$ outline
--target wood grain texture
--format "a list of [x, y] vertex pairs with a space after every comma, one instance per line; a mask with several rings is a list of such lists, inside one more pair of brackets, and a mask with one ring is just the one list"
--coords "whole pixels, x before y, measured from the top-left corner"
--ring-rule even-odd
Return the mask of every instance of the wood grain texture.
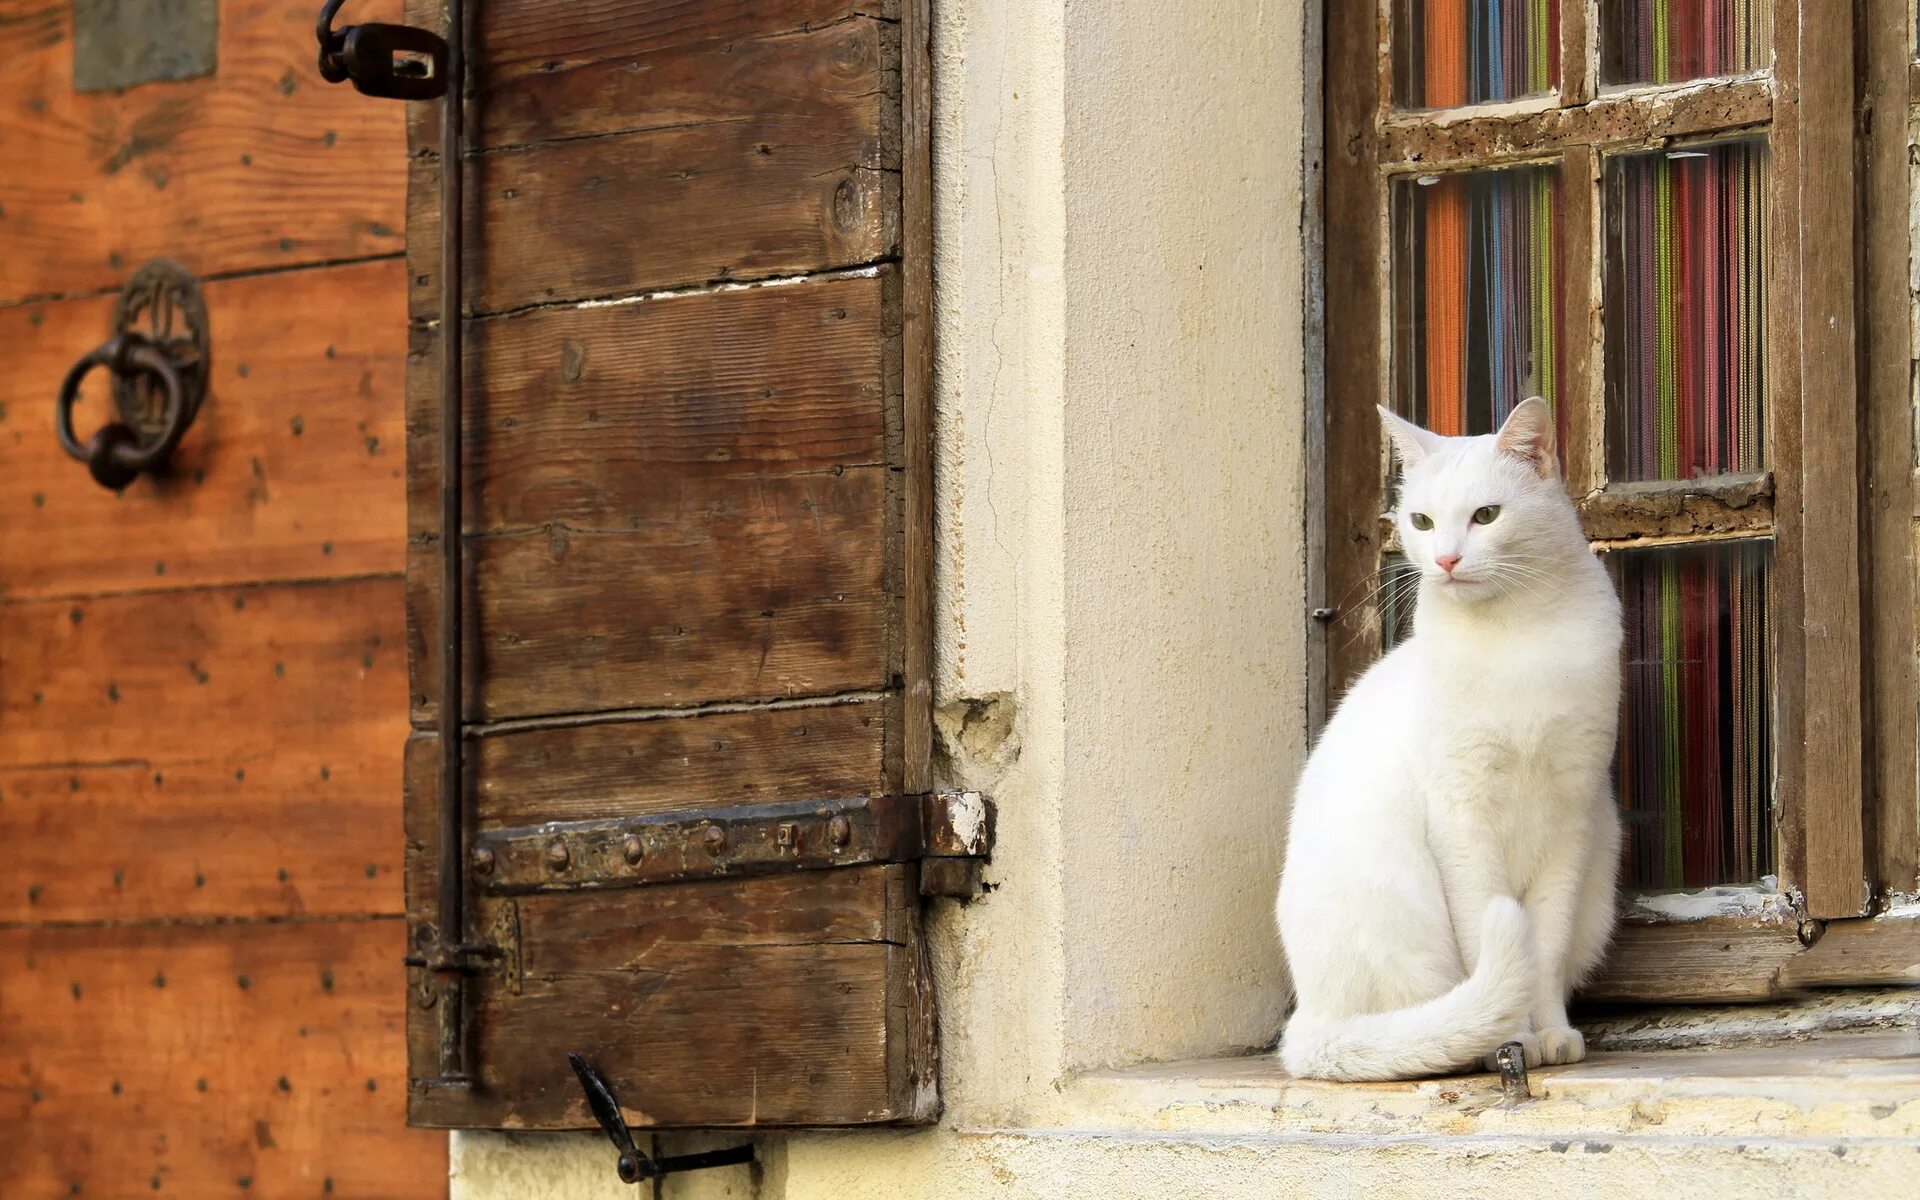
[[771, 117], [838, 120], [837, 110], [850, 102], [880, 100], [880, 117], [862, 157], [873, 166], [893, 166], [898, 153], [898, 116], [887, 103], [898, 95], [895, 25], [862, 17], [846, 0], [784, 0], [778, 3], [685, 6], [657, 0], [622, 0], [606, 5], [558, 7], [532, 2], [482, 6], [477, 15], [475, 146], [487, 148], [650, 129]]
[[1368, 5], [1329, 5], [1327, 16], [1326, 137], [1326, 244], [1341, 251], [1326, 255], [1326, 362], [1339, 367], [1327, 370], [1325, 404], [1325, 462], [1321, 464], [1326, 508], [1325, 604], [1333, 611], [1326, 633], [1328, 711], [1381, 649], [1379, 615], [1368, 599], [1380, 559], [1383, 471], [1380, 427], [1374, 407], [1385, 398], [1385, 338], [1380, 327], [1385, 265], [1381, 246], [1385, 196], [1375, 163], [1379, 140], [1375, 121], [1382, 98], [1375, 62], [1380, 43], [1375, 11]]
[[72, 768], [136, 763], [161, 769], [183, 761], [236, 770], [279, 759], [318, 767], [351, 757], [370, 757], [396, 765], [405, 727], [400, 581], [380, 579], [170, 592], [0, 605], [0, 647], [5, 647], [6, 667], [0, 674], [0, 768]]
[[904, 469], [904, 637], [902, 735], [906, 791], [919, 794], [932, 790], [934, 596], [933, 393], [934, 349], [931, 16], [930, 0], [903, 0], [901, 42], [904, 127], [902, 273], [903, 287], [901, 351]]
[[[1564, 357], [1564, 394], [1555, 397], [1561, 442], [1559, 450], [1569, 493], [1578, 499], [1604, 485], [1603, 453], [1606, 425], [1604, 315], [1605, 282], [1600, 269], [1606, 255], [1596, 250], [1605, 245], [1602, 206], [1598, 200], [1600, 167], [1599, 156], [1591, 147], [1575, 146], [1564, 157], [1558, 187], [1560, 211], [1557, 217], [1562, 240], [1555, 265], [1561, 277], [1559, 346]], [[1576, 3], [1567, 5], [1564, 11], [1584, 7]], [[1572, 75], [1572, 67], [1563, 60], [1563, 69]]]
[[[898, 0], [727, 0], [691, 6], [668, 0], [607, 0], [588, 6], [557, 7], [542, 0], [506, 0], [489, 3], [469, 16], [476, 45], [469, 91], [487, 98], [470, 129], [479, 145], [489, 146], [679, 123], [741, 112], [724, 92], [703, 81], [718, 73], [763, 109], [771, 104], [805, 108], [812, 102], [802, 91], [776, 80], [738, 78], [725, 55], [765, 56], [767, 41], [786, 40], [865, 17], [896, 21]], [[430, 105], [409, 109], [410, 146], [417, 152], [437, 150], [438, 117]], [[406, 21], [438, 30], [444, 26], [444, 0], [405, 0]], [[656, 81], [649, 87], [618, 78], [622, 72]], [[820, 67], [811, 64], [806, 74], [818, 83]]]
[[1920, 986], [1920, 919], [1884, 917], [1877, 919], [1839, 920], [1826, 923], [1822, 936], [1803, 953], [1785, 962], [1780, 973], [1783, 984], [1803, 988], [1843, 986]]
[[482, 1081], [469, 1098], [417, 1093], [411, 1110], [415, 1123], [478, 1123], [517, 1128], [589, 1127], [592, 1123], [561, 1049], [581, 1051], [608, 1078], [634, 1125], [767, 1126], [931, 1119], [927, 1047], [912, 1056], [893, 1051], [908, 1044], [918, 998], [919, 896], [914, 866], [894, 865], [650, 887], [642, 904], [610, 895], [581, 894], [523, 897], [510, 902], [517, 910], [519, 989], [484, 988], [473, 1020]]
[[1586, 104], [1480, 115], [1470, 108], [1450, 110], [1439, 119], [1430, 111], [1394, 113], [1380, 129], [1377, 154], [1380, 165], [1400, 168], [1445, 169], [1525, 161], [1576, 145], [1625, 148], [1662, 145], [1666, 140], [1764, 126], [1774, 114], [1773, 89], [1764, 78], [1718, 81], [1676, 91], [1656, 102], [1628, 93], [1603, 95]]
[[[15, 599], [290, 578], [339, 577], [401, 571], [404, 558], [404, 265], [393, 260], [215, 282], [206, 287], [214, 374], [207, 397], [166, 478], [143, 476], [117, 496], [94, 483], [83, 464], [66, 457], [53, 436], [51, 415], [60, 380], [74, 361], [107, 338], [113, 299], [99, 298], [0, 309], [0, 343], [14, 349], [12, 369], [0, 376], [0, 581], [0, 597]], [[83, 438], [109, 419], [106, 372], [94, 372], [83, 391], [75, 425]]]
[[[887, 7], [823, 0], [686, 5], [620, 0], [576, 10], [510, 0], [479, 17], [474, 112], [482, 149], [467, 166], [467, 414], [462, 436], [469, 796], [460, 801], [473, 831], [899, 791], [907, 500], [903, 360], [900, 34]], [[468, 992], [478, 1089], [416, 1091], [409, 1116], [419, 1124], [545, 1128], [590, 1124], [562, 1052], [583, 1050], [615, 1084], [636, 1126], [924, 1122], [937, 1112], [930, 977], [919, 927], [918, 869], [910, 864], [646, 888], [619, 899], [576, 893], [505, 898], [470, 889], [469, 926], [505, 952]], [[410, 643], [415, 724], [433, 723], [439, 546], [437, 389], [437, 158], [418, 119], [409, 219], [415, 356], [410, 374]], [[407, 817], [409, 911], [418, 936], [434, 907], [439, 830], [433, 737], [415, 735]], [[418, 1008], [410, 1025], [415, 1075], [431, 1074], [439, 1015]]]
[[1774, 526], [1774, 480], [1770, 472], [1680, 480], [1615, 483], [1602, 490], [1582, 497], [1577, 504], [1587, 537], [1597, 541], [1629, 541], [1637, 539], [1700, 539], [1729, 535], [1770, 533]]
[[1815, 918], [1861, 915], [1869, 903], [1864, 844], [1864, 744], [1859, 491], [1862, 463], [1859, 433], [1856, 328], [1856, 226], [1854, 14], [1847, 8], [1800, 24], [1795, 182], [1798, 189], [1798, 222], [1774, 227], [1797, 229], [1800, 285], [1797, 337], [1800, 405], [1798, 429], [1801, 461], [1802, 653], [1805, 843], [1803, 874], [1797, 881]]
[[[679, 295], [605, 308], [539, 310], [515, 318], [474, 322], [466, 340], [468, 385], [463, 450], [463, 519], [470, 532], [515, 529], [556, 521], [579, 527], [614, 528], [679, 512], [687, 484], [836, 472], [888, 462], [890, 426], [897, 428], [899, 277], [891, 267], [876, 275], [821, 278], [801, 284]], [[413, 472], [409, 510], [416, 539], [438, 531], [439, 339], [428, 330], [417, 337], [408, 425]]]
[[[877, 95], [850, 101], [838, 120], [770, 116], [560, 142], [479, 157], [467, 165], [466, 308], [478, 313], [717, 282], [800, 274], [875, 262], [898, 254], [900, 175], [875, 153], [884, 108]], [[408, 214], [411, 312], [422, 321], [438, 312], [438, 162], [424, 157], [414, 159]]]
[[1698, 1003], [1756, 1001], [1779, 997], [1786, 989], [1778, 977], [1783, 964], [1804, 950], [1794, 928], [1718, 918], [1700, 922], [1668, 925], [1622, 925], [1595, 977], [1578, 989], [1578, 998], [1589, 1001], [1652, 1003]]
[[[31, 297], [81, 294], [114, 288], [150, 257], [174, 257], [204, 276], [397, 252], [403, 248], [403, 114], [398, 104], [367, 102], [323, 83], [315, 73], [312, 7], [271, 0], [229, 0], [221, 5], [217, 73], [203, 79], [82, 95], [72, 89], [71, 5], [28, 0], [0, 26], [0, 212], [0, 304]], [[369, 0], [354, 7], [354, 20], [394, 20], [399, 12], [398, 0]]]
[[[1804, 532], [1801, 520], [1782, 520], [1776, 529], [1770, 604], [1774, 643], [1773, 678], [1782, 682], [1775, 689], [1775, 813], [1782, 882], [1794, 887], [1807, 873], [1805, 715], [1809, 700], [1803, 689], [1805, 639], [1800, 632], [1804, 616]], [[1782, 238], [1767, 254], [1766, 371], [1768, 414], [1766, 458], [1775, 475], [1775, 509], [1782, 514], [1799, 514], [1803, 495], [1801, 430], [1800, 313], [1800, 257], [1791, 238]], [[1780, 104], [1768, 134], [1770, 155], [1768, 221], [1772, 230], [1798, 230], [1800, 220], [1799, 158], [1800, 116], [1797, 104]], [[1783, 88], [1795, 86], [1800, 73], [1797, 0], [1777, 0], [1775, 7], [1775, 77]]]
[[[828, 474], [686, 483], [672, 512], [636, 513], [622, 530], [551, 529], [474, 538], [468, 548], [472, 584], [467, 593], [469, 716], [476, 720], [826, 694], [885, 687], [895, 669], [890, 659], [890, 593], [885, 568], [887, 471], [878, 467]], [[438, 625], [430, 546], [420, 546], [409, 579], [409, 641], [416, 725], [431, 723], [437, 710]]]
[[399, 912], [403, 842], [398, 791], [400, 768], [389, 737], [362, 745], [330, 739], [311, 745], [295, 744], [237, 767], [222, 761], [167, 761], [192, 754], [191, 746], [174, 745], [147, 761], [0, 771], [0, 844], [10, 847], [0, 871], [0, 921], [113, 921], [252, 917], [287, 918]]
[[1868, 677], [1868, 838], [1872, 881], [1878, 894], [1913, 891], [1920, 873], [1920, 780], [1917, 776], [1916, 679], [1915, 560], [1912, 537], [1914, 427], [1908, 387], [1913, 354], [1909, 284], [1911, 183], [1906, 158], [1907, 71], [1912, 56], [1914, 7], [1899, 0], [1876, 0], [1863, 11], [1867, 143], [1862, 154], [1866, 247], [1862, 293], [1863, 437], [1867, 448], [1862, 505], [1865, 525], [1861, 558], [1866, 577], [1865, 654]]
[[0, 1143], [0, 1172], [10, 1196], [364, 1197], [443, 1196], [446, 1183], [446, 1138], [404, 1127], [402, 921], [386, 920], [271, 924], [125, 926], [0, 930], [0, 1120], [10, 1132]]
[[16, 848], [0, 869], [0, 919], [46, 921], [267, 917], [398, 912], [400, 740], [405, 730], [402, 585], [391, 579], [147, 593], [0, 606], [0, 728], [0, 840]]
[[[645, 720], [600, 720], [594, 723], [493, 733], [470, 742], [468, 761], [474, 792], [475, 832], [554, 821], [578, 821], [805, 798], [877, 795], [887, 792], [886, 763], [887, 700], [863, 700], [801, 707], [696, 713]], [[429, 804], [436, 788], [437, 739], [423, 734], [408, 741], [408, 788], [416, 804]]]

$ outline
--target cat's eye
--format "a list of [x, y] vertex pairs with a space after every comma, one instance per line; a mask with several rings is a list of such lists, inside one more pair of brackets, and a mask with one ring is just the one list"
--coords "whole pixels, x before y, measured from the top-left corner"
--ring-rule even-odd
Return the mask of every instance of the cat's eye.
[[1481, 506], [1473, 513], [1472, 518], [1473, 524], [1486, 525], [1492, 523], [1498, 516], [1501, 510], [1500, 506], [1496, 505]]
[[1416, 512], [1409, 515], [1409, 519], [1414, 528], [1421, 531], [1430, 531], [1433, 527], [1433, 521], [1429, 516], [1423, 513]]

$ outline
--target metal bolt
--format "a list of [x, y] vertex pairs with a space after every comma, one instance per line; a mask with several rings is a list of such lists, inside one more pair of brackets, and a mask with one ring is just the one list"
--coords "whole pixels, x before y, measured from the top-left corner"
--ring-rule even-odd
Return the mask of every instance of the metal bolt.
[[1824, 932], [1824, 922], [1810, 919], [1801, 921], [1797, 930], [1798, 939], [1803, 946], [1810, 947], [1820, 939]]
[[644, 847], [639, 835], [630, 833], [625, 838], [623, 844], [623, 852], [625, 860], [629, 865], [639, 865], [644, 855]]
[[552, 871], [564, 871], [570, 864], [570, 851], [564, 839], [555, 838], [548, 846], [545, 855], [547, 864]]
[[843, 848], [847, 846], [850, 840], [851, 828], [848, 818], [843, 815], [836, 815], [830, 819], [828, 830], [829, 839], [836, 848]]
[[495, 851], [489, 846], [482, 845], [473, 847], [471, 855], [473, 869], [477, 874], [484, 875], [491, 874], [494, 868], [496, 859]]
[[725, 850], [727, 845], [727, 836], [725, 830], [718, 826], [708, 826], [702, 835], [702, 843], [705, 849], [711, 854], [717, 856]]

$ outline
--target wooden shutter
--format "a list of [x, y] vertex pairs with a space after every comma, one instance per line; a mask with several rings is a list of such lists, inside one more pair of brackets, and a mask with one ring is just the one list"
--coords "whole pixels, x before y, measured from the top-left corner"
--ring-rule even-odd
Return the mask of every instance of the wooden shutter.
[[[931, 994], [920, 914], [921, 803], [929, 785], [925, 13], [845, 0], [688, 4], [651, 0], [498, 0], [470, 5], [464, 282], [465, 939], [490, 948], [463, 988], [471, 1087], [436, 1085], [441, 994], [428, 970], [412, 970], [411, 1119], [431, 1125], [558, 1129], [592, 1124], [565, 1055], [580, 1051], [606, 1076], [636, 1126], [829, 1125], [932, 1120], [937, 1110]], [[439, 170], [436, 105], [416, 105], [409, 238], [415, 344], [410, 387], [410, 635], [415, 730], [409, 744], [409, 918], [418, 945], [434, 938], [439, 792], [437, 725]], [[414, 2], [411, 23], [442, 29], [440, 4]]]

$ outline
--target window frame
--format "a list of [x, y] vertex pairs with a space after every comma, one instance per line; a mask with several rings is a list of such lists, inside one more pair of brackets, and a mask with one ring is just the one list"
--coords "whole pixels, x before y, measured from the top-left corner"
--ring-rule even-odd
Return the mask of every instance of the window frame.
[[[1363, 601], [1390, 537], [1381, 520], [1389, 470], [1373, 408], [1391, 395], [1391, 192], [1395, 177], [1555, 161], [1561, 170], [1565, 276], [1562, 289], [1567, 485], [1597, 548], [1684, 544], [1765, 533], [1773, 537], [1774, 805], [1780, 892], [1731, 887], [1692, 894], [1684, 908], [1707, 916], [1678, 923], [1659, 902], [1627, 912], [1610, 963], [1586, 994], [1613, 1001], [1764, 999], [1811, 979], [1823, 984], [1893, 982], [1899, 963], [1920, 960], [1920, 922], [1871, 919], [1916, 888], [1915, 497], [1907, 143], [1910, 112], [1920, 113], [1912, 0], [1869, 0], [1801, 22], [1806, 0], [1775, 0], [1772, 68], [1678, 83], [1596, 86], [1600, 49], [1594, 0], [1561, 3], [1559, 87], [1545, 94], [1443, 110], [1398, 108], [1393, 101], [1395, 0], [1350, 4], [1326, 0], [1323, 393], [1317, 437], [1309, 635], [1316, 684], [1309, 721], [1315, 727], [1380, 646], [1379, 612]], [[1769, 195], [1767, 469], [1761, 474], [1651, 483], [1608, 483], [1605, 472], [1605, 165], [1613, 155], [1758, 134], [1768, 140], [1772, 159]], [[1899, 119], [1872, 121], [1876, 100]], [[1867, 51], [1855, 64], [1856, 28]]]

